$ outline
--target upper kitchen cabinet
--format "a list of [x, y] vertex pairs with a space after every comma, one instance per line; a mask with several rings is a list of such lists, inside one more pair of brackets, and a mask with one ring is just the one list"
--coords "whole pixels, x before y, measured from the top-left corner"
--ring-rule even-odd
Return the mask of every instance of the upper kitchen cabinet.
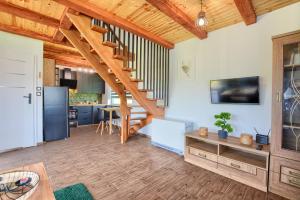
[[99, 77], [99, 75], [95, 73], [91, 74], [89, 73], [77, 72], [77, 88], [78, 92], [83, 93], [94, 93], [101, 94], [105, 93], [105, 83], [101, 77]]

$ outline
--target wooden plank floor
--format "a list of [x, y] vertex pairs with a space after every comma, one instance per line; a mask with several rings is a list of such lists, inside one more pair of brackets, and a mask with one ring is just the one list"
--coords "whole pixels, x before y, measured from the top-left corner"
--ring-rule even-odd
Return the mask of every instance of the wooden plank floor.
[[117, 134], [111, 135], [106, 134], [102, 136], [95, 134], [95, 127], [83, 127], [72, 130], [71, 139], [52, 142], [39, 146], [0, 154], [0, 169], [5, 169], [25, 165], [31, 163], [44, 162], [54, 190], [73, 184], [81, 182], [85, 184], [93, 195], [95, 199], [112, 200], [131, 200], [135, 199], [144, 200], [181, 200], [185, 199], [194, 200], [198, 199], [209, 200], [267, 200], [277, 200], [284, 199], [274, 195], [265, 193], [208, 171], [184, 162], [182, 157], [162, 149], [152, 146], [148, 138], [141, 136], [137, 136], [130, 139], [128, 143], [121, 145]]

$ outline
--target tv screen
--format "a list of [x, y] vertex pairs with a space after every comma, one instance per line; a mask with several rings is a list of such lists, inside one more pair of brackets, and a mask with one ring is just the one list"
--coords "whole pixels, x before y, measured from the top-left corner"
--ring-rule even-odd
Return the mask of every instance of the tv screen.
[[71, 89], [76, 89], [77, 87], [77, 80], [65, 79], [60, 79], [60, 86], [67, 87], [69, 87]]
[[210, 82], [211, 98], [211, 102], [214, 104], [230, 103], [249, 104], [259, 104], [259, 78], [260, 77], [257, 76], [253, 77], [237, 78], [231, 79], [211, 80]]

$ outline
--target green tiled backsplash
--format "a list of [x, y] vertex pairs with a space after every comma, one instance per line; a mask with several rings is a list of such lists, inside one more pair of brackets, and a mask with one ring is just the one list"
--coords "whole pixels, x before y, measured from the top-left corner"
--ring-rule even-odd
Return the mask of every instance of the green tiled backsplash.
[[97, 102], [101, 103], [102, 97], [102, 95], [101, 94], [89, 93], [77, 93], [76, 91], [70, 90], [69, 93], [69, 103], [70, 105], [82, 102], [84, 103], [87, 102]]

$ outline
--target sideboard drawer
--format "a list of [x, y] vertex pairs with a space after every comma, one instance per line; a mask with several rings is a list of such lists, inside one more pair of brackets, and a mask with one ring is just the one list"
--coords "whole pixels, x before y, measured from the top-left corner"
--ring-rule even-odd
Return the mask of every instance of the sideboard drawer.
[[283, 166], [281, 166], [281, 174], [287, 175], [293, 177], [298, 178], [300, 181], [300, 170], [293, 169], [289, 167]]
[[294, 186], [298, 188], [300, 188], [300, 178], [298, 178], [290, 176], [283, 174], [280, 175], [280, 180], [281, 182], [289, 185]]
[[[294, 179], [290, 179], [293, 178], [286, 175], [273, 172], [271, 170], [270, 174], [269, 183], [269, 191], [276, 194], [292, 200], [299, 200], [300, 194], [300, 189], [297, 183], [297, 181], [295, 186], [294, 182]], [[291, 184], [290, 182], [289, 180], [291, 180]]]
[[247, 164], [248, 163], [245, 163], [230, 159], [225, 157], [219, 156], [218, 159], [218, 163], [221, 164], [225, 165], [229, 167], [243, 171], [251, 174], [256, 175], [257, 173], [257, 168], [255, 166]]
[[204, 159], [210, 160], [216, 162], [217, 162], [217, 155], [211, 153], [198, 149], [191, 147], [189, 147], [189, 153], [196, 156], [200, 157]]

